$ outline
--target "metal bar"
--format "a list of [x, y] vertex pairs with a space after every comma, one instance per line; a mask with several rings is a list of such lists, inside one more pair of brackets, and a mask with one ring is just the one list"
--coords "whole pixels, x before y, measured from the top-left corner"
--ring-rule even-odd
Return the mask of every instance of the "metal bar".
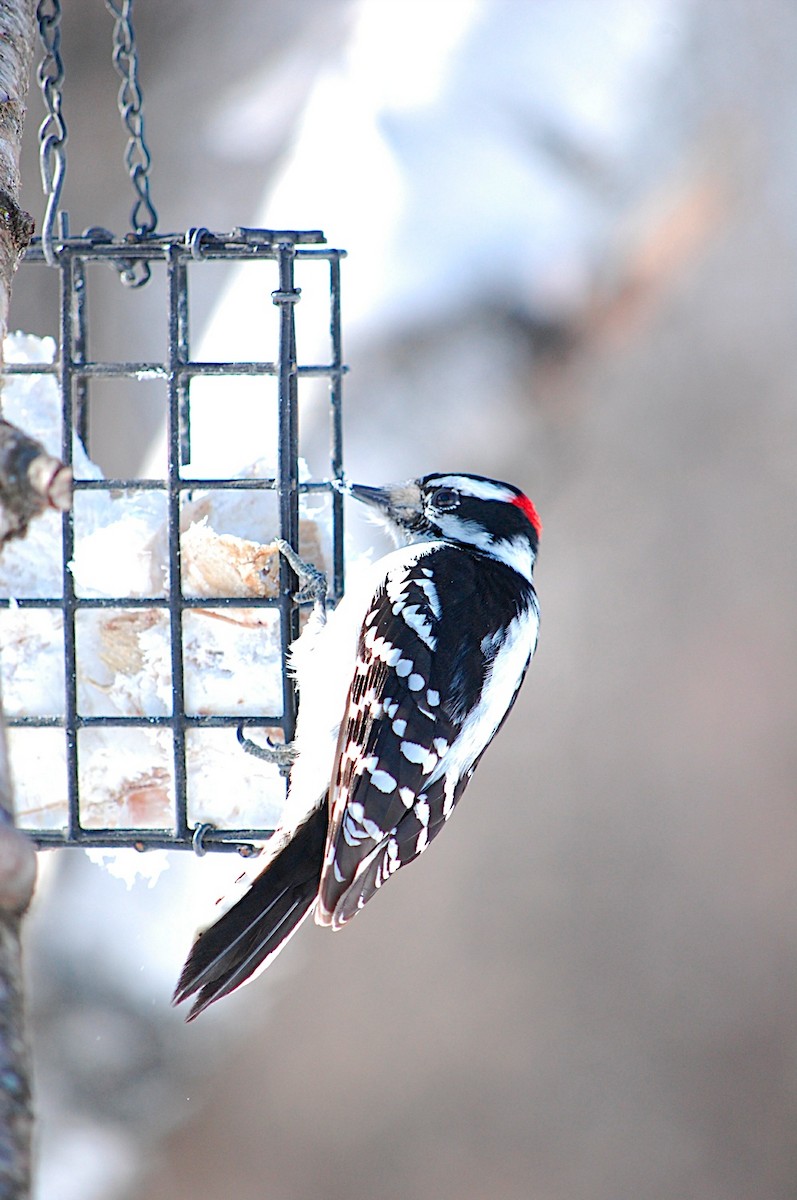
[[74, 422], [76, 431], [85, 450], [89, 453], [89, 387], [88, 378], [74, 370], [78, 365], [86, 362], [88, 353], [87, 291], [84, 264], [79, 258], [73, 258], [74, 286], [74, 316], [73, 320], [74, 350], [73, 372], [74, 378]]
[[[268, 362], [224, 362], [220, 363], [184, 362], [177, 361], [173, 366], [150, 360], [137, 362], [101, 361], [78, 362], [74, 364], [74, 373], [81, 378], [132, 378], [139, 381], [167, 380], [171, 371], [178, 376], [188, 377], [196, 375], [215, 376], [277, 374], [277, 364]], [[36, 370], [15, 370], [13, 363], [9, 368], [9, 374], [47, 374], [47, 369], [38, 365]], [[27, 368], [30, 364], [19, 364]]]
[[[76, 253], [89, 260], [117, 263], [133, 260], [165, 261], [169, 252], [173, 250], [178, 257], [198, 261], [226, 259], [251, 261], [259, 258], [279, 260], [279, 245], [292, 244], [300, 257], [326, 259], [341, 252], [318, 245], [308, 245], [309, 239], [299, 231], [268, 231], [269, 238], [245, 240], [232, 234], [214, 234], [204, 231], [199, 246], [191, 236], [195, 232], [166, 234], [130, 234], [119, 240], [102, 229], [88, 235], [58, 237], [59, 248]], [[46, 261], [41, 239], [34, 238], [26, 251], [26, 260], [30, 262]]]
[[[243, 722], [248, 726], [276, 729], [281, 727], [282, 717], [277, 715], [239, 713], [235, 714], [197, 714], [183, 713], [181, 718], [187, 728], [234, 728]], [[103, 727], [134, 728], [171, 728], [174, 718], [169, 715], [148, 716], [100, 715], [82, 716], [78, 714], [75, 721], [76, 728]], [[5, 717], [5, 724], [11, 727], [26, 727], [59, 728], [65, 726], [66, 718], [59, 716], [29, 717]]]
[[[66, 832], [58, 830], [34, 830], [23, 825], [22, 829], [29, 834], [38, 849], [54, 849], [75, 846], [86, 848], [152, 850], [156, 849], [197, 851], [199, 845], [193, 835], [187, 838], [161, 830], [142, 828], [129, 828], [93, 830], [82, 829], [78, 837], [72, 838]], [[266, 841], [273, 833], [273, 829], [233, 830], [208, 828], [202, 830], [200, 854], [208, 850], [237, 852], [244, 857], [252, 857], [260, 852], [256, 843]]]
[[52, 363], [4, 363], [3, 368], [3, 375], [49, 375], [60, 376], [60, 363], [56, 361]]
[[[342, 382], [341, 308], [340, 303], [340, 256], [330, 258], [330, 330], [332, 363], [334, 370], [330, 377], [330, 462], [333, 478], [337, 481], [343, 481]], [[344, 553], [343, 494], [335, 488], [332, 493], [333, 529], [333, 580], [332, 595], [336, 601], [342, 596], [344, 588]]]
[[[186, 263], [180, 259], [175, 267], [177, 292], [176, 327], [174, 334], [176, 342], [177, 359], [181, 364], [186, 362], [189, 357], [188, 273]], [[182, 469], [190, 460], [190, 377], [181, 371], [177, 380], [178, 402], [178, 413], [180, 433], [180, 465]]]
[[[276, 479], [250, 477], [252, 478], [182, 478], [176, 482], [176, 486], [182, 491], [209, 490], [273, 490], [279, 485]], [[164, 491], [168, 486], [168, 480], [161, 478], [106, 478], [99, 479], [78, 479], [74, 481], [75, 490], [126, 491]]]
[[[138, 381], [166, 380], [169, 376], [170, 367], [157, 361], [127, 362], [91, 362], [75, 361], [73, 365], [73, 373], [78, 378], [132, 378]], [[278, 375], [279, 365], [273, 362], [242, 361], [224, 362], [183, 361], [177, 363], [174, 369], [179, 378], [186, 379], [196, 376], [220, 377], [241, 376]], [[58, 374], [58, 364], [9, 364], [3, 371], [10, 375], [27, 375]], [[333, 375], [336, 368], [331, 364], [309, 364], [296, 368], [296, 374], [300, 377], [323, 377]]]
[[[66, 750], [68, 833], [70, 837], [77, 837], [80, 827], [78, 745], [77, 730], [78, 721], [74, 582], [69, 568], [74, 552], [74, 513], [72, 508], [62, 514], [62, 561], [63, 629], [65, 665], [65, 718], [64, 723]], [[60, 379], [62, 418], [62, 461], [70, 466], [73, 458], [73, 406], [74, 312], [72, 302], [74, 282], [74, 264], [71, 254], [60, 257], [60, 345]]]
[[[276, 490], [279, 485], [278, 479], [267, 477], [201, 477], [193, 478], [181, 477], [178, 483], [181, 490]], [[74, 481], [75, 490], [140, 491], [154, 490], [159, 491], [165, 490], [169, 484], [163, 478], [121, 478], [105, 477], [101, 479], [78, 479]], [[317, 493], [331, 491], [332, 485], [329, 480], [301, 481], [297, 486], [300, 493]]]
[[[271, 294], [273, 302], [279, 306], [280, 315], [278, 391], [278, 447], [277, 466], [280, 536], [298, 551], [299, 526], [298, 509], [298, 409], [294, 307], [301, 295], [295, 285], [294, 270], [295, 248], [292, 243], [284, 242], [279, 245], [279, 289]], [[285, 742], [290, 742], [294, 736], [297, 706], [297, 700], [294, 681], [287, 669], [289, 649], [299, 634], [299, 611], [294, 599], [298, 586], [297, 577], [285, 558], [280, 556], [280, 620], [282, 655], [283, 701], [283, 726]]]
[[248, 244], [256, 244], [268, 241], [279, 243], [319, 242], [323, 243], [326, 240], [321, 230], [303, 231], [290, 230], [276, 231], [258, 227], [235, 227], [232, 236], [243, 241]]
[[[75, 597], [74, 604], [75, 609], [131, 609], [168, 608], [170, 603], [168, 595], [148, 597]], [[217, 597], [182, 597], [182, 607], [196, 609], [261, 609], [277, 608], [279, 604], [279, 597]], [[7, 608], [12, 606], [23, 608], [63, 608], [62, 598], [23, 598], [19, 600], [5, 598], [0, 600], [0, 608]]]
[[182, 618], [183, 607], [180, 536], [181, 496], [179, 477], [181, 461], [180, 396], [177, 372], [181, 348], [179, 333], [181, 277], [174, 248], [170, 246], [167, 262], [168, 304], [168, 362], [169, 366], [168, 389], [168, 480], [167, 501], [169, 586], [168, 601], [170, 624], [172, 685], [172, 715], [174, 787], [174, 815], [176, 835], [182, 839], [188, 836], [186, 785], [185, 706], [183, 664]]

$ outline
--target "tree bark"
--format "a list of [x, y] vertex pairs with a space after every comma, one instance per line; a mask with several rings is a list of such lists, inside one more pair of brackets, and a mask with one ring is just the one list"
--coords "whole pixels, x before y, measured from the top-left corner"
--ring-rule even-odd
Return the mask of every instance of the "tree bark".
[[[4, 731], [0, 720], [0, 1200], [23, 1200], [30, 1195], [32, 1112], [29, 1056], [25, 1033], [20, 936], [21, 918], [32, 897], [36, 871], [34, 846], [14, 826], [13, 803]], [[0, 348], [6, 333], [12, 281], [17, 265], [33, 233], [33, 221], [19, 206], [19, 156], [27, 90], [36, 34], [35, 0], [8, 0], [0, 5]], [[0, 420], [0, 547], [11, 537], [23, 535], [32, 516], [51, 502], [63, 506], [64, 487], [68, 493], [68, 476], [58, 475], [61, 464], [47, 456], [39, 443]]]
[[9, 778], [4, 730], [0, 723], [0, 1200], [27, 1200], [30, 1194], [31, 1172], [31, 1150], [33, 1117], [29, 1050], [26, 1038], [20, 930], [22, 916], [32, 897], [36, 873], [36, 859], [32, 843], [14, 827], [11, 787]]
[[25, 535], [30, 520], [48, 507], [66, 510], [71, 502], [71, 470], [59, 460], [49, 455], [40, 443], [0, 417], [0, 550], [7, 541]]
[[[35, 19], [35, 0], [11, 0], [0, 5], [0, 366], [2, 362], [2, 343], [6, 333], [13, 275], [33, 233], [33, 218], [19, 206], [19, 159], [27, 90], [36, 32]], [[0, 420], [0, 547], [12, 538], [24, 536], [31, 518], [49, 506], [64, 509], [70, 504], [71, 472], [60, 461], [49, 456], [39, 443], [5, 421]]]

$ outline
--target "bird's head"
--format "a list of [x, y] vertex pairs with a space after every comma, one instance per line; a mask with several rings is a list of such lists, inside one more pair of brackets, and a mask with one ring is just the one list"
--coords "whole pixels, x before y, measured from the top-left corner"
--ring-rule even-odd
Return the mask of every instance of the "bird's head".
[[416, 480], [380, 487], [347, 485], [347, 493], [372, 507], [378, 519], [403, 540], [417, 541], [437, 539], [470, 547], [499, 559], [530, 578], [538, 546], [541, 524], [534, 506], [525, 494], [512, 485], [476, 475], [447, 473], [428, 475]]

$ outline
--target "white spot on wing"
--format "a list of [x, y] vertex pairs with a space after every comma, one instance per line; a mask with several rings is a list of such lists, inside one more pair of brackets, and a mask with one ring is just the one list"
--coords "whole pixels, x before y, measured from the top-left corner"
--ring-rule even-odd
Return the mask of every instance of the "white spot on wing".
[[427, 753], [426, 749], [419, 744], [407, 741], [402, 741], [400, 748], [401, 752], [408, 761], [415, 763], [419, 763], [423, 761]]
[[439, 619], [441, 615], [441, 609], [437, 589], [432, 577], [433, 573], [427, 568], [423, 568], [423, 574], [427, 577], [416, 580], [417, 585], [425, 593], [431, 610], [435, 618]]
[[419, 639], [433, 651], [436, 647], [437, 642], [432, 630], [432, 625], [417, 604], [405, 607], [402, 616], [406, 623], [417, 635]]
[[389, 794], [395, 790], [397, 783], [396, 779], [389, 773], [384, 770], [381, 769], [371, 772], [371, 781], [374, 787], [385, 794]]
[[436, 754], [416, 742], [402, 741], [400, 748], [403, 755], [410, 762], [421, 765], [423, 774], [427, 774], [437, 765], [438, 759]]

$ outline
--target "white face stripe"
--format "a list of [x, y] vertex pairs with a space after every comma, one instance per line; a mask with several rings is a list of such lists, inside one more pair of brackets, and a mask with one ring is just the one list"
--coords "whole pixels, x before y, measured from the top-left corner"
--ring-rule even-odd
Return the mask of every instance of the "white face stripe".
[[479, 499], [511, 502], [517, 498], [517, 493], [491, 481], [469, 479], [462, 476], [447, 475], [445, 476], [436, 476], [429, 480], [426, 486], [443, 487], [450, 487], [465, 495], [469, 495]]
[[534, 556], [528, 539], [521, 536], [504, 541], [494, 541], [487, 531], [477, 524], [460, 518], [455, 514], [446, 513], [436, 519], [439, 526], [446, 537], [463, 542], [487, 553], [506, 564], [531, 581], [534, 563]]

